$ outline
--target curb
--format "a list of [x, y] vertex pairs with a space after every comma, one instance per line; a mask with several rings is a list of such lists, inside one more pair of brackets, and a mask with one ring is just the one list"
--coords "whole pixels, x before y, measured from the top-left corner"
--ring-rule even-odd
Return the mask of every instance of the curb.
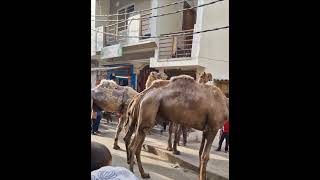
[[[148, 152], [159, 156], [167, 160], [172, 163], [178, 163], [181, 167], [192, 170], [193, 171], [198, 174], [199, 174], [199, 168], [196, 166], [192, 164], [177, 157], [171, 153], [166, 152], [155, 147], [147, 144], [144, 144], [143, 146], [144, 150]], [[211, 172], [207, 170], [207, 179], [212, 180], [230, 180], [227, 178], [222, 176], [215, 173]]]

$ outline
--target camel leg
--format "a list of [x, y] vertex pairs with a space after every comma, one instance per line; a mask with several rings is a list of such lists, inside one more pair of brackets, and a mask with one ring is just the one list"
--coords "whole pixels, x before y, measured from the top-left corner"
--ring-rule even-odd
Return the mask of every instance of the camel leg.
[[139, 140], [139, 144], [135, 154], [136, 156], [138, 167], [142, 178], [150, 178], [150, 177], [149, 173], [146, 173], [143, 168], [142, 166], [141, 159], [141, 150], [145, 137], [145, 132], [144, 134], [142, 133], [141, 132], [141, 137], [139, 137], [143, 139], [140, 142]]
[[131, 149], [132, 149], [136, 140], [136, 135], [132, 138], [134, 139], [130, 142], [129, 143], [127, 151], [127, 164], [131, 165], [130, 164], [131, 162], [131, 158], [133, 161], [132, 155], [133, 153]]
[[134, 131], [134, 128], [133, 130], [130, 126], [129, 129], [124, 138], [123, 139], [125, 143], [126, 147], [127, 157], [127, 162], [129, 165], [129, 160], [130, 160], [129, 156], [130, 150], [129, 148], [131, 137]]
[[173, 154], [179, 155], [180, 153], [181, 152], [177, 150], [177, 145], [179, 141], [180, 137], [180, 135], [181, 125], [179, 125], [175, 123], [175, 137], [173, 145]]
[[116, 129], [116, 133], [115, 137], [114, 144], [113, 148], [117, 150], [121, 148], [118, 146], [118, 138], [121, 131], [123, 127], [123, 125], [125, 121], [125, 115], [121, 115], [121, 118], [120, 116], [119, 121]]
[[205, 142], [206, 138], [207, 135], [205, 131], [203, 131], [202, 139], [199, 151], [199, 168], [200, 170], [201, 162], [201, 155], [202, 155]]
[[169, 132], [168, 145], [167, 150], [170, 151], [172, 151], [172, 134], [173, 124], [171, 121], [169, 124], [169, 130], [168, 134]]
[[203, 151], [201, 156], [200, 163], [200, 180], [206, 180], [206, 169], [207, 163], [210, 157], [210, 150], [215, 136], [218, 130], [209, 130], [206, 137], [206, 143], [205, 143]]
[[137, 161], [140, 173], [142, 178], [150, 178], [150, 175], [147, 173], [145, 173], [143, 168], [142, 165], [140, 156], [142, 144], [143, 144], [146, 134], [147, 133], [143, 130], [139, 129], [136, 134], [134, 138], [133, 144], [130, 149], [131, 152], [130, 157], [130, 171], [134, 172], [133, 171], [134, 159], [134, 154], [136, 155], [137, 159]]
[[130, 144], [132, 135], [134, 133], [136, 126], [136, 121], [130, 117], [127, 116], [127, 119], [129, 122], [127, 131], [123, 139], [125, 143], [126, 147], [127, 157], [127, 162], [129, 165], [130, 161], [130, 146], [129, 148]]

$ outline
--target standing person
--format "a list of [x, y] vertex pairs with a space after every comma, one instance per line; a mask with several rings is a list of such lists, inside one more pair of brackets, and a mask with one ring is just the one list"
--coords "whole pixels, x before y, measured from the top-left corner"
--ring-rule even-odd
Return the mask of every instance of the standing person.
[[94, 128], [93, 127], [96, 120], [96, 116], [97, 116], [96, 112], [92, 109], [91, 116], [91, 133], [94, 134], [95, 134], [93, 130]]
[[116, 78], [115, 73], [111, 73], [109, 77], [110, 80], [116, 81]]
[[229, 121], [227, 121], [226, 123], [225, 121], [225, 125], [224, 123], [222, 134], [219, 141], [219, 146], [216, 151], [221, 151], [222, 144], [224, 140], [225, 139], [226, 139], [225, 148], [225, 152], [228, 152], [229, 146]]
[[178, 144], [179, 145], [181, 133], [183, 136], [183, 146], [186, 146], [187, 142], [187, 137], [188, 129], [183, 126], [180, 125], [179, 129], [179, 133]]
[[93, 121], [92, 130], [92, 134], [102, 133], [98, 130], [99, 128], [100, 123], [102, 116], [101, 111], [96, 111], [98, 112], [94, 112], [96, 113], [96, 117]]

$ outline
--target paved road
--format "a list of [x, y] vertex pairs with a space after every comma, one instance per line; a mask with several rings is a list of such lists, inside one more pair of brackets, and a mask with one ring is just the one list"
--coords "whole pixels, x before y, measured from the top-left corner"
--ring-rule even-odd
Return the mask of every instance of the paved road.
[[[144, 168], [146, 172], [150, 173], [151, 180], [193, 180], [198, 178], [198, 175], [193, 172], [193, 171], [182, 168], [177, 165], [169, 163], [163, 159], [158, 156], [142, 151], [141, 157]], [[108, 147], [112, 154], [113, 158], [113, 163], [112, 161], [113, 166], [121, 166], [127, 168], [129, 167], [126, 161], [126, 157], [125, 146], [122, 140], [119, 141], [119, 145], [121, 148], [121, 150], [116, 150], [112, 149], [114, 133], [114, 131], [108, 130], [103, 130], [104, 125], [102, 125], [101, 131], [103, 132], [101, 136], [97, 136], [93, 135], [91, 136], [91, 140], [104, 144]], [[138, 170], [137, 165], [134, 166], [134, 171], [138, 178], [142, 179]]]

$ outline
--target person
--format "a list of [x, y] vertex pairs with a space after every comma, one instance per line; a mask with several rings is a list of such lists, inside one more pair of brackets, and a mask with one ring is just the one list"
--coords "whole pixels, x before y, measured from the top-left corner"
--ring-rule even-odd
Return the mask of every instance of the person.
[[181, 145], [186, 146], [187, 142], [187, 138], [188, 134], [187, 135], [188, 131], [188, 128], [184, 128], [186, 127], [180, 125], [179, 130], [179, 134], [177, 146], [178, 144], [180, 147], [180, 137], [182, 133], [183, 137], [183, 144]]
[[138, 179], [132, 172], [127, 169], [123, 167], [120, 167], [112, 166], [112, 156], [109, 150], [106, 146], [102, 144], [97, 142], [91, 141], [91, 180], [138, 180]]
[[109, 77], [110, 80], [112, 80], [116, 81], [116, 77], [115, 73], [111, 73]]
[[93, 120], [92, 129], [92, 134], [94, 134], [94, 135], [98, 133], [102, 133], [99, 131], [100, 120], [101, 122], [102, 116], [101, 111], [95, 111], [97, 112], [93, 112], [93, 115], [92, 120], [93, 118], [92, 122]]
[[229, 146], [229, 121], [225, 122], [225, 123], [223, 127], [222, 133], [220, 137], [219, 143], [219, 147], [215, 150], [217, 151], [221, 151], [222, 144], [224, 140], [225, 139], [226, 139], [225, 148], [225, 152], [228, 152]]
[[93, 127], [96, 120], [96, 113], [92, 108], [91, 117], [91, 133], [94, 134], [95, 134], [93, 130]]

